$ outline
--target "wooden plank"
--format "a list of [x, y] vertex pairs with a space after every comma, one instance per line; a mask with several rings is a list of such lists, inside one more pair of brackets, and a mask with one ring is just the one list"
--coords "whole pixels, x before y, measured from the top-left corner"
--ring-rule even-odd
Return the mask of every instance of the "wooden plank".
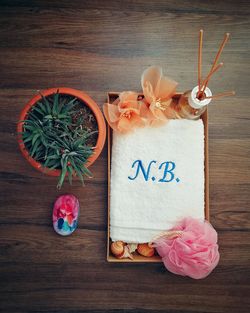
[[[250, 256], [249, 240], [250, 222], [249, 210], [250, 166], [249, 150], [250, 130], [249, 82], [250, 2], [245, 0], [212, 1], [140, 0], [81, 1], [55, 0], [0, 0], [0, 65], [1, 69], [0, 90], [0, 136], [1, 154], [0, 185], [0, 312], [96, 313], [152, 313], [167, 312], [172, 313], [217, 312], [249, 312]], [[15, 131], [19, 113], [24, 105], [38, 89], [60, 86], [66, 86], [86, 91], [101, 107], [108, 90], [136, 90], [140, 88], [140, 77], [143, 70], [153, 64], [162, 66], [165, 73], [179, 82], [178, 90], [189, 90], [197, 81], [197, 36], [200, 28], [204, 28], [203, 76], [209, 70], [224, 32], [231, 32], [232, 36], [220, 59], [226, 65], [212, 79], [210, 86], [213, 93], [235, 89], [236, 97], [226, 98], [213, 102], [209, 109], [210, 216], [212, 224], [218, 229], [221, 258], [219, 265], [211, 275], [204, 280], [196, 281], [168, 273], [160, 263], [136, 264], [120, 263], [110, 264], [106, 261], [107, 191], [107, 146], [98, 160], [91, 168], [95, 176], [93, 180], [87, 180], [85, 190], [76, 183], [72, 188], [66, 184], [61, 192], [56, 191], [56, 181], [35, 171], [22, 157], [16, 143]], [[78, 230], [69, 238], [61, 238], [52, 231], [51, 212], [54, 201], [58, 195], [65, 192], [73, 192], [80, 199], [81, 211]]]

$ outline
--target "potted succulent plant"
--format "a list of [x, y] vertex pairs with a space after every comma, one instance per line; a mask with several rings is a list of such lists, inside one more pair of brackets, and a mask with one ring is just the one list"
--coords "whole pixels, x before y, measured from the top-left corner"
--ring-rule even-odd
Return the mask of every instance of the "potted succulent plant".
[[52, 176], [59, 176], [57, 187], [60, 189], [67, 175], [71, 185], [73, 176], [77, 176], [84, 184], [84, 176], [92, 177], [88, 167], [97, 159], [101, 152], [105, 142], [106, 136], [106, 125], [101, 111], [96, 103], [86, 94], [78, 90], [67, 88], [52, 88], [44, 91], [33, 97], [26, 105], [21, 113], [17, 128], [19, 145], [22, 153], [32, 166], [40, 171]]

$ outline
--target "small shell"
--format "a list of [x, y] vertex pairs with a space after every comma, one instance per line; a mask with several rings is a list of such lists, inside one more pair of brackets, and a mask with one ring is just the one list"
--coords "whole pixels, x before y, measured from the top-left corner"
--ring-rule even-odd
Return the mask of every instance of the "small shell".
[[149, 246], [148, 243], [144, 243], [142, 244], [138, 244], [137, 251], [140, 255], [147, 257], [152, 257], [154, 255], [155, 251], [155, 249], [154, 248]]
[[112, 243], [111, 246], [111, 251], [113, 255], [119, 258], [124, 252], [124, 248], [125, 244], [123, 241], [116, 241]]
[[120, 258], [128, 258], [133, 259], [133, 255], [131, 254], [128, 246], [126, 246], [128, 245], [124, 246], [124, 252]]
[[130, 253], [132, 253], [136, 251], [138, 244], [134, 243], [128, 243], [127, 245], [129, 249]]
[[124, 258], [128, 258], [133, 259], [133, 256], [132, 256], [128, 247], [123, 241], [116, 241], [111, 244], [111, 251], [114, 256], [120, 259]]

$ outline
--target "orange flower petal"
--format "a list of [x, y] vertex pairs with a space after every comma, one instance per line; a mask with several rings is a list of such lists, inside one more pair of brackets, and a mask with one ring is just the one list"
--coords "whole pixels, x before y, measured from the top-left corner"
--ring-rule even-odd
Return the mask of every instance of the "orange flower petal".
[[131, 91], [124, 91], [126, 92], [121, 92], [119, 95], [120, 102], [126, 102], [133, 101], [137, 101], [138, 95], [138, 93]]
[[109, 104], [104, 104], [103, 107], [103, 112], [106, 119], [109, 125], [112, 129], [116, 131], [117, 129], [117, 122], [119, 118], [118, 117], [116, 122], [111, 122], [110, 118], [109, 117]]
[[147, 106], [147, 104], [145, 102], [141, 101], [140, 104], [140, 116], [145, 119], [148, 119], [151, 114], [151, 111], [149, 110], [149, 106]]
[[146, 82], [145, 83], [143, 89], [143, 93], [146, 100], [149, 104], [155, 101], [156, 101], [156, 97], [155, 97], [153, 88], [150, 82], [148, 81]]
[[163, 111], [159, 109], [156, 109], [153, 111], [152, 112], [155, 118], [160, 120], [165, 121], [167, 120], [167, 118], [163, 112]]
[[118, 107], [119, 109], [119, 113], [123, 114], [129, 111], [132, 111], [136, 113], [137, 114], [141, 113], [140, 112], [140, 106], [137, 101], [135, 102], [134, 100], [132, 103], [132, 101], [128, 103], [119, 103]]
[[130, 91], [128, 91], [120, 93], [119, 98], [120, 100], [118, 104], [118, 108], [119, 112], [123, 113], [128, 109], [132, 110], [132, 109], [136, 111], [136, 113], [139, 113], [140, 106], [137, 100], [138, 96], [138, 93]]
[[141, 80], [143, 91], [145, 97], [148, 102], [151, 103], [156, 100], [160, 98], [161, 100], [171, 98], [175, 92], [176, 87], [178, 83], [164, 76], [163, 77], [162, 68], [155, 66], [151, 66], [143, 72]]
[[160, 120], [165, 121], [167, 120], [167, 118], [164, 113], [164, 111], [156, 107], [155, 102], [154, 102], [150, 105], [150, 109], [155, 118]]
[[[145, 70], [142, 75], [141, 80], [141, 84], [144, 91], [145, 86], [146, 87], [148, 81], [151, 84], [153, 92], [155, 91], [157, 87], [162, 76], [162, 68], [157, 66], [151, 66]], [[145, 97], [145, 94], [144, 95]]]
[[117, 105], [106, 103], [105, 105], [104, 103], [103, 109], [106, 119], [112, 123], [118, 121], [119, 117], [119, 112], [117, 106]]
[[127, 132], [131, 131], [131, 125], [129, 119], [125, 117], [121, 117], [117, 124], [117, 129], [121, 132]]
[[132, 114], [131, 118], [130, 119], [130, 123], [132, 128], [137, 127], [141, 127], [145, 126], [145, 122], [143, 120], [140, 116], [136, 114]]
[[167, 77], [162, 77], [160, 81], [158, 93], [156, 96], [157, 98], [164, 99], [164, 100], [167, 99], [171, 98], [176, 92], [176, 88], [178, 84], [177, 82]]

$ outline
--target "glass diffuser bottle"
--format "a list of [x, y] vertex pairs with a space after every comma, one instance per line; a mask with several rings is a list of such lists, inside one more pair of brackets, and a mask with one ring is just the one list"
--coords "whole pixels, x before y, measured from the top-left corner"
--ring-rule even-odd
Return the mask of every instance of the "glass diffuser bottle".
[[198, 85], [191, 90], [189, 90], [183, 93], [180, 97], [178, 101], [175, 105], [174, 108], [176, 115], [177, 118], [191, 119], [194, 120], [199, 119], [202, 113], [204, 113], [207, 108], [207, 105], [211, 102], [211, 98], [205, 98], [208, 97], [212, 97], [212, 92], [207, 86], [204, 92], [203, 96], [200, 100], [198, 96], [199, 89]]

